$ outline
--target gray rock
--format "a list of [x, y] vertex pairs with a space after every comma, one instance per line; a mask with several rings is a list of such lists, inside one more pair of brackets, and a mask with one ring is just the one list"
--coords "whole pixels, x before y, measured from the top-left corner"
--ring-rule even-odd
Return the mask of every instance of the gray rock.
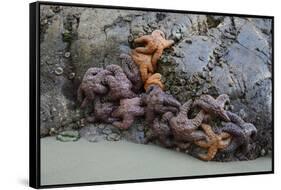
[[107, 128], [103, 129], [102, 133], [103, 131], [103, 135], [104, 134], [108, 135], [112, 133], [112, 130], [110, 128]]
[[[192, 40], [192, 44], [189, 44], [183, 41], [176, 46], [174, 47], [175, 51], [175, 52], [179, 52], [183, 54], [183, 56], [181, 57], [175, 56], [174, 59], [177, 66], [176, 71], [182, 71], [186, 72], [187, 76], [190, 77], [193, 73], [197, 72], [201, 72], [203, 69], [203, 67], [207, 66], [209, 60], [209, 56], [212, 55], [213, 51], [218, 45], [210, 38], [209, 37], [206, 41], [206, 36], [194, 36], [189, 39]], [[182, 48], [177, 48], [180, 46]]]
[[110, 133], [112, 134], [108, 134], [106, 138], [108, 141], [118, 141], [122, 138], [121, 137], [119, 134], [115, 133]]
[[79, 133], [82, 138], [84, 138], [90, 142], [96, 142], [100, 141], [101, 138], [100, 137], [97, 130], [96, 126], [90, 125], [91, 126], [84, 127], [81, 129], [80, 129]]

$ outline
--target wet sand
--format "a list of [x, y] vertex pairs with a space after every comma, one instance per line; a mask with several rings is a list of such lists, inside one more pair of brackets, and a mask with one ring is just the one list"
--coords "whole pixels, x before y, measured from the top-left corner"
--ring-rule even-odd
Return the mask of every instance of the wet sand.
[[104, 141], [95, 143], [91, 143], [83, 139], [75, 142], [60, 142], [51, 137], [41, 139], [41, 185], [47, 185], [64, 184], [109, 181], [137, 179], [159, 178], [172, 177], [191, 176], [215, 174], [237, 173], [263, 171], [270, 171], [272, 167], [271, 162], [271, 157], [264, 157], [251, 161], [229, 162], [225, 163], [217, 162], [205, 162], [197, 159], [185, 154], [153, 145], [145, 145], [132, 143], [125, 141], [112, 142]]

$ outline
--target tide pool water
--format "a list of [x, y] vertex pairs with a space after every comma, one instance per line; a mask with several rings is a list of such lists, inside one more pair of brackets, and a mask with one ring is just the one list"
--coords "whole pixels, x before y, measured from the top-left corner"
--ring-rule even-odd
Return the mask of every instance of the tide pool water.
[[61, 142], [52, 137], [41, 138], [41, 185], [69, 184], [76, 183], [98, 182], [105, 181], [132, 180], [137, 179], [176, 177], [221, 174], [266, 171], [270, 171], [272, 167], [271, 156], [263, 157], [249, 161], [223, 162], [208, 162], [202, 161], [185, 154], [153, 145], [149, 145], [137, 144], [125, 141], [110, 142], [106, 141], [102, 141], [94, 143], [89, 142], [83, 139], [75, 142]]

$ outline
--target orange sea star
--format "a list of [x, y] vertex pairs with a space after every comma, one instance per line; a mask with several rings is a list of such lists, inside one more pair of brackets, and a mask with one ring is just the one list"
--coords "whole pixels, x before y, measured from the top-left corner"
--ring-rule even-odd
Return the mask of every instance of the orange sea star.
[[146, 80], [144, 87], [145, 91], [147, 89], [149, 85], [154, 84], [159, 86], [162, 90], [164, 89], [164, 85], [161, 81], [161, 74], [157, 73], [156, 73], [152, 75]]
[[151, 62], [153, 66], [154, 69], [156, 69], [156, 65], [163, 52], [164, 49], [169, 47], [175, 42], [172, 40], [166, 40], [165, 38], [165, 34], [160, 30], [154, 30], [151, 35], [145, 35], [134, 40], [135, 43], [140, 43], [145, 44], [145, 47], [137, 47], [135, 50], [139, 53], [152, 55], [152, 59]]
[[205, 155], [200, 154], [199, 157], [203, 160], [208, 161], [212, 160], [215, 156], [219, 149], [223, 149], [227, 147], [230, 144], [231, 140], [231, 136], [227, 133], [223, 132], [219, 134], [214, 133], [210, 125], [204, 124], [201, 125], [201, 126], [208, 138], [205, 140], [194, 141], [195, 144], [203, 148], [208, 149], [208, 153]]
[[139, 53], [135, 50], [133, 50], [131, 55], [135, 63], [136, 64], [138, 65], [141, 75], [142, 81], [145, 82], [154, 72], [153, 65], [152, 67], [151, 60], [152, 56], [150, 55]]

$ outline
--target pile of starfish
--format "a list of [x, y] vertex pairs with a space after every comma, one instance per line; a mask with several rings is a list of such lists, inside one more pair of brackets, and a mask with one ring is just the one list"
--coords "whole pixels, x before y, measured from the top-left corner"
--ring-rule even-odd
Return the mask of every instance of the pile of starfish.
[[[130, 54], [120, 54], [121, 66], [115, 65], [109, 65], [104, 68], [91, 67], [87, 70], [79, 87], [77, 97], [82, 109], [91, 108], [91, 114], [87, 119], [88, 122], [102, 122], [109, 123], [122, 130], [127, 130], [133, 125], [134, 121], [137, 117], [145, 117], [145, 127], [150, 128], [150, 133], [146, 135], [145, 143], [156, 141], [166, 148], [178, 148], [185, 151], [192, 144], [206, 151], [204, 154], [198, 153], [199, 158], [206, 161], [213, 160], [218, 152], [222, 152], [226, 154], [237, 154], [244, 157], [249, 151], [250, 145], [254, 140], [257, 133], [256, 127], [252, 124], [246, 122], [236, 114], [229, 111], [225, 110], [225, 104], [230, 101], [229, 96], [224, 93], [215, 98], [205, 94], [194, 100], [190, 100], [182, 104], [171, 95], [167, 94], [164, 90], [164, 85], [161, 81], [161, 74], [155, 72], [157, 69], [157, 63], [165, 49], [171, 47], [175, 41], [165, 39], [165, 34], [159, 30], [155, 30], [149, 35], [145, 35], [135, 39], [134, 43], [138, 45]], [[217, 118], [223, 121], [219, 131], [214, 131], [210, 123], [213, 118]], [[200, 110], [194, 118], [189, 118], [191, 108], [193, 110]]]

